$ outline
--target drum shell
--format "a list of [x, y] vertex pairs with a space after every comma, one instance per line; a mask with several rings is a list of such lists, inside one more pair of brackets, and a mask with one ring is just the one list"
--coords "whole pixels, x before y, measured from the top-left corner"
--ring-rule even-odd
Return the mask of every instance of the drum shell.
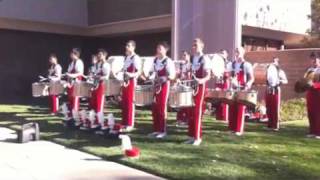
[[49, 85], [49, 83], [43, 82], [35, 82], [37, 83], [33, 83], [32, 86], [32, 93], [33, 97], [39, 97], [48, 96], [49, 94], [49, 89], [48, 91], [49, 87], [48, 89]]
[[219, 91], [218, 94], [218, 100], [219, 98], [221, 102], [224, 103], [229, 104], [234, 103], [235, 99], [235, 95], [236, 95], [234, 91]]
[[134, 101], [136, 106], [142, 107], [145, 106], [149, 106], [153, 104], [154, 100], [154, 89], [153, 85], [139, 85], [136, 87], [135, 94], [135, 99]]
[[193, 91], [191, 87], [185, 87], [181, 86], [179, 87], [174, 87], [170, 89], [169, 98], [168, 103], [171, 108], [179, 108], [190, 107], [194, 106], [193, 99]]
[[254, 84], [259, 85], [266, 85], [267, 79], [267, 73], [268, 65], [266, 64], [255, 64], [253, 69], [254, 73], [254, 77], [255, 79]]
[[256, 106], [257, 102], [257, 92], [255, 91], [239, 91], [238, 93], [237, 91], [236, 97], [236, 101], [242, 104], [249, 106]]
[[95, 86], [91, 83], [85, 82], [76, 82], [73, 86], [73, 96], [82, 97], [91, 97], [92, 91], [94, 87]]
[[120, 95], [121, 89], [121, 83], [116, 79], [110, 79], [104, 82], [105, 90], [105, 96], [113, 96]]
[[295, 84], [294, 88], [295, 92], [299, 93], [303, 93], [308, 90], [311, 86], [310, 87], [310, 82], [311, 80], [304, 78], [300, 79], [295, 83]]
[[206, 94], [206, 98], [207, 100], [216, 101], [221, 101], [220, 97], [219, 95], [221, 90], [212, 89], [208, 89], [207, 93]]
[[53, 81], [55, 82], [50, 82], [49, 93], [51, 95], [56, 95], [63, 94], [65, 89], [64, 88], [64, 83], [61, 81]]

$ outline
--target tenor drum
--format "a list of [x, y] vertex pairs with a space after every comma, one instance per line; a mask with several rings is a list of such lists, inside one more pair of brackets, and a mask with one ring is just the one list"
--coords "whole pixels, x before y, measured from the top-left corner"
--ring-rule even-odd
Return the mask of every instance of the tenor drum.
[[220, 100], [220, 95], [222, 90], [212, 89], [208, 89], [208, 90], [206, 94], [206, 99], [213, 101], [220, 101], [221, 99]]
[[266, 85], [267, 80], [267, 76], [268, 64], [254, 64], [253, 68], [255, 81], [254, 80], [254, 84], [259, 85]]
[[49, 94], [49, 83], [43, 82], [35, 82], [37, 83], [33, 83], [32, 86], [32, 93], [33, 97], [37, 97], [48, 96]]
[[61, 81], [53, 81], [55, 82], [50, 82], [49, 93], [51, 95], [56, 95], [63, 94], [64, 92], [64, 86], [65, 82]]
[[135, 105], [138, 106], [151, 106], [154, 101], [154, 86], [152, 85], [138, 85], [137, 87], [136, 85], [135, 96]]
[[228, 104], [233, 103], [235, 100], [235, 95], [236, 95], [234, 91], [228, 90], [227, 91], [221, 90], [222, 91], [218, 91], [218, 95], [217, 96], [219, 97], [217, 97], [220, 101], [221, 99], [221, 102]]
[[169, 95], [169, 98], [168, 103], [170, 107], [175, 108], [191, 107], [194, 105], [193, 100], [193, 90], [191, 87], [187, 86], [179, 85], [180, 86], [175, 86], [171, 87]]
[[257, 91], [238, 91], [236, 97], [237, 102], [241, 103], [242, 104], [249, 106], [256, 106], [257, 102]]
[[106, 96], [113, 96], [120, 95], [121, 87], [121, 86], [120, 82], [116, 79], [110, 79], [106, 81], [105, 82], [105, 93], [104, 91], [105, 95]]
[[84, 82], [76, 82], [73, 87], [73, 95], [79, 97], [91, 97], [91, 93], [93, 88], [94, 88], [94, 85], [92, 83]]

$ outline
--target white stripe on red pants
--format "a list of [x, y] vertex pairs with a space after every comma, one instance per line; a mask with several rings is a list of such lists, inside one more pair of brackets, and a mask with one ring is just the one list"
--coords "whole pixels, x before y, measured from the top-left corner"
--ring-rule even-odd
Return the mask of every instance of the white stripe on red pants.
[[235, 102], [231, 104], [229, 104], [229, 129], [234, 132], [243, 133], [244, 131], [244, 124], [245, 122], [244, 115], [246, 107], [246, 106]]
[[166, 132], [166, 127], [167, 109], [167, 104], [169, 93], [170, 85], [170, 81], [166, 81], [168, 82], [162, 84], [161, 86], [161, 90], [160, 92], [155, 94], [155, 101], [153, 105], [152, 110], [153, 124], [154, 132]]
[[267, 112], [268, 122], [268, 126], [269, 128], [278, 129], [279, 127], [280, 108], [281, 94], [280, 87], [278, 87], [272, 92], [268, 91], [268, 88], [266, 91], [266, 97], [265, 99]]
[[97, 88], [94, 90], [93, 95], [94, 95], [93, 98], [92, 102], [94, 103], [93, 106], [94, 104], [94, 109], [96, 113], [96, 123], [101, 123], [103, 122], [99, 122], [98, 117], [97, 118], [98, 114], [99, 113], [103, 113], [104, 107], [105, 97], [104, 93], [105, 89], [104, 81], [100, 81]]
[[310, 124], [309, 129], [310, 132], [308, 133], [318, 136], [320, 136], [320, 113], [319, 109], [320, 105], [320, 92], [319, 90], [311, 89], [312, 90], [308, 90], [307, 94], [306, 94], [307, 108], [309, 123]]
[[206, 84], [201, 84], [197, 86], [199, 87], [198, 88], [196, 93], [193, 97], [195, 106], [194, 107], [192, 110], [192, 117], [191, 121], [189, 121], [188, 135], [191, 137], [192, 137], [197, 140], [197, 139], [201, 139], [202, 135], [202, 120], [203, 114], [205, 110], [205, 106], [204, 99], [206, 91]]
[[122, 90], [122, 125], [127, 126], [133, 127], [134, 125], [135, 114], [135, 110], [134, 99], [135, 95], [136, 79], [130, 79], [127, 86], [125, 88], [123, 85]]

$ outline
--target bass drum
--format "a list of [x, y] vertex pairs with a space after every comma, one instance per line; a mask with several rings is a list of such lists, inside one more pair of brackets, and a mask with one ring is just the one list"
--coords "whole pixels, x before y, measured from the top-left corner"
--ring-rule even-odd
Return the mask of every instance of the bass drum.
[[180, 85], [178, 86], [174, 86], [170, 88], [169, 98], [168, 103], [171, 108], [178, 108], [191, 107], [194, 105], [193, 100], [193, 90], [191, 87], [187, 86]]
[[266, 85], [267, 79], [267, 72], [269, 64], [260, 64], [256, 63], [253, 65], [254, 77], [255, 79], [254, 84], [259, 85]]
[[110, 56], [107, 61], [110, 64], [111, 70], [110, 78], [112, 79], [116, 78], [117, 79], [121, 79], [123, 75], [124, 74], [118, 73], [121, 72], [123, 70], [124, 62], [124, 56]]
[[212, 75], [217, 79], [222, 78], [224, 74], [226, 65], [225, 66], [225, 62], [224, 60], [220, 55], [216, 54], [208, 54], [209, 60], [210, 58], [210, 63], [211, 63], [210, 67], [212, 67], [211, 70]]
[[147, 57], [141, 57], [142, 63], [142, 70], [143, 74], [145, 77], [149, 77], [150, 73], [151, 72], [153, 68], [153, 64], [155, 57], [149, 56]]
[[154, 100], [154, 86], [152, 85], [138, 85], [136, 86], [135, 95], [135, 99], [134, 101], [136, 106], [141, 107], [145, 106], [149, 106], [153, 104]]

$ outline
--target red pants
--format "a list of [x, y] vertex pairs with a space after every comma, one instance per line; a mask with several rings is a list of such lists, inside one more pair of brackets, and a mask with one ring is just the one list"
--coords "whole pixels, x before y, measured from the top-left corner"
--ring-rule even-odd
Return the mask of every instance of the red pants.
[[95, 90], [92, 91], [92, 94], [90, 99], [90, 103], [91, 109], [94, 109], [96, 113], [103, 112], [104, 108], [105, 96], [104, 94], [105, 88], [104, 82], [100, 82], [98, 86]]
[[244, 131], [244, 126], [245, 120], [244, 115], [246, 107], [247, 106], [238, 103], [234, 103], [229, 105], [229, 129], [234, 132], [243, 133]]
[[[228, 104], [222, 103], [220, 103], [215, 106], [216, 111], [215, 115], [217, 120], [221, 120], [227, 122], [228, 120], [228, 114], [229, 108]], [[224, 90], [228, 89], [228, 83], [225, 83], [221, 84], [216, 84], [217, 88], [222, 88], [220, 89]]]
[[268, 127], [270, 128], [277, 129], [281, 126], [279, 126], [280, 108], [281, 94], [280, 87], [278, 87], [274, 92], [270, 92], [267, 90], [265, 99], [266, 105], [267, 114], [268, 120]]
[[59, 108], [59, 99], [58, 95], [50, 95], [50, 99], [51, 109], [51, 113], [57, 113], [57, 112]]
[[320, 105], [320, 91], [312, 89], [308, 91], [306, 96], [307, 104], [307, 108], [308, 116], [310, 127], [310, 132], [308, 133], [315, 135], [320, 136], [320, 113], [319, 109]]
[[183, 122], [187, 123], [191, 120], [192, 112], [192, 108], [188, 108], [190, 107], [186, 108], [182, 108], [178, 110], [180, 111], [177, 112], [177, 118], [176, 116], [177, 122]]
[[122, 125], [127, 126], [133, 127], [134, 126], [135, 110], [135, 105], [133, 101], [134, 101], [135, 94], [136, 80], [134, 79], [132, 79], [128, 82], [128, 86], [122, 88]]
[[192, 137], [197, 140], [197, 139], [201, 139], [202, 135], [202, 120], [203, 114], [205, 110], [205, 106], [204, 99], [206, 91], [206, 85], [204, 84], [205, 85], [200, 84], [198, 87], [197, 91], [193, 98], [194, 98], [194, 103], [195, 105], [193, 109], [192, 110], [192, 117], [191, 121], [189, 121], [188, 135], [191, 137]]
[[68, 100], [69, 104], [68, 105], [69, 110], [70, 114], [69, 112], [69, 117], [72, 117], [72, 110], [78, 111], [79, 109], [80, 104], [79, 101], [79, 97], [74, 96], [73, 94], [73, 90], [74, 86], [70, 86], [72, 87], [68, 87], [67, 90]]
[[153, 124], [154, 132], [166, 132], [166, 127], [167, 109], [167, 104], [169, 93], [170, 86], [170, 82], [168, 80], [167, 82], [162, 84], [161, 86], [161, 90], [160, 92], [155, 94], [155, 101], [153, 105], [152, 110]]

